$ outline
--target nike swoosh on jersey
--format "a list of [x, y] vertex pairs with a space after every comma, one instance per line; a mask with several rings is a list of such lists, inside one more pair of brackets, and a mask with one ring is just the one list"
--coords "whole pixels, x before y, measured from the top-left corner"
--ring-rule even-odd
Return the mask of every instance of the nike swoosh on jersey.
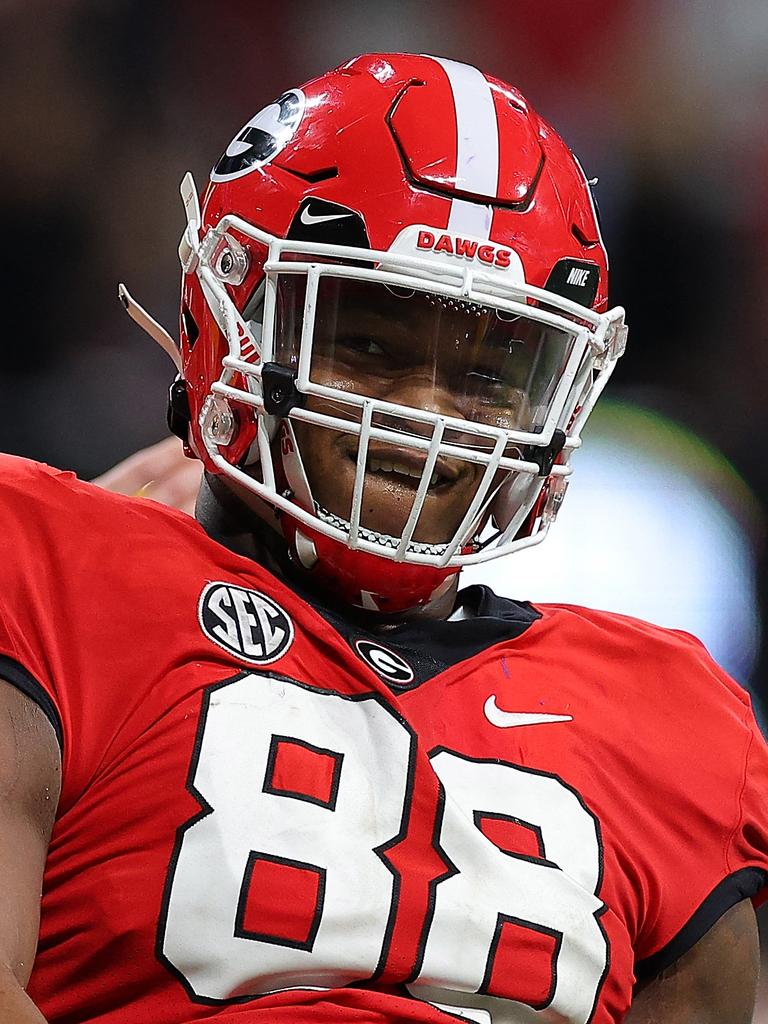
[[314, 215], [309, 212], [309, 208], [305, 207], [301, 212], [300, 219], [301, 223], [308, 226], [321, 223], [353, 216], [351, 213], [320, 215]]
[[540, 713], [510, 712], [498, 708], [495, 695], [491, 695], [485, 703], [484, 708], [485, 716], [491, 724], [500, 728], [506, 728], [558, 722], [572, 721], [572, 715], [559, 715]]

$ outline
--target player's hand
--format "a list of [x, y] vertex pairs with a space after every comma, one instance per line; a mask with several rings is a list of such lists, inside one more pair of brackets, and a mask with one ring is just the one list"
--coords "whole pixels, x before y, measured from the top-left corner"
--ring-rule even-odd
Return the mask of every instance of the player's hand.
[[201, 462], [184, 456], [181, 442], [175, 437], [169, 437], [158, 443], [135, 453], [92, 481], [97, 485], [117, 493], [150, 498], [186, 512], [190, 515], [194, 514], [195, 501], [200, 484], [202, 471]]

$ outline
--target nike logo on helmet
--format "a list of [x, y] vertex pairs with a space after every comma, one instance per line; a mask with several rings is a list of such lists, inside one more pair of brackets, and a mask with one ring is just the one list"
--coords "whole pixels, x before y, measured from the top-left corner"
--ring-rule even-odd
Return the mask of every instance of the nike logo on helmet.
[[355, 215], [352, 213], [344, 213], [321, 215], [315, 215], [310, 213], [309, 207], [305, 207], [302, 211], [300, 217], [300, 221], [305, 225], [310, 226], [316, 224], [349, 217]]
[[496, 695], [491, 695], [484, 704], [484, 714], [491, 724], [500, 728], [506, 728], [558, 722], [572, 721], [572, 715], [559, 715], [540, 713], [508, 712], [496, 707]]

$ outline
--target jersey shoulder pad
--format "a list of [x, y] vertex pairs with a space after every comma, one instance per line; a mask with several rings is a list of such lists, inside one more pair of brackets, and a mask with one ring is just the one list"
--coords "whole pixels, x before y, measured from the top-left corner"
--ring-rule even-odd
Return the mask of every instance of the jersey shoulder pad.
[[197, 527], [196, 521], [187, 514], [142, 497], [133, 497], [110, 492], [90, 482], [79, 479], [74, 472], [62, 470], [31, 460], [0, 453], [0, 542], [4, 548], [17, 536], [35, 536], [39, 539], [46, 536], [69, 537], [83, 545], [101, 535], [115, 536], [115, 531], [123, 526], [136, 525], [139, 519], [159, 530], [173, 522], [183, 527]]
[[33, 495], [36, 489], [46, 480], [50, 478], [62, 478], [66, 480], [77, 480], [75, 474], [69, 471], [63, 471], [42, 463], [29, 459], [0, 452], [0, 492], [3, 497], [26, 494]]
[[626, 673], [636, 673], [642, 676], [645, 699], [653, 699], [654, 683], [664, 688], [657, 696], [668, 704], [677, 697], [689, 697], [692, 690], [706, 689], [715, 698], [720, 694], [734, 699], [747, 706], [750, 702], [747, 692], [717, 664], [699, 639], [686, 631], [668, 628], [624, 614], [565, 604], [536, 605], [547, 625], [561, 635], [563, 642], [575, 642], [591, 649], [600, 658], [623, 667]]

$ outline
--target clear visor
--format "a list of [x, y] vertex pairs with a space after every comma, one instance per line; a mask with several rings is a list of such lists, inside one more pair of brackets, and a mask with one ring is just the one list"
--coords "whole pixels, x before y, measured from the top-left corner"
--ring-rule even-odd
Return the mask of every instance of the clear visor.
[[[310, 382], [344, 393], [387, 402], [509, 431], [539, 433], [544, 428], [556, 391], [574, 347], [575, 335], [529, 316], [417, 290], [377, 282], [321, 275], [318, 284], [309, 369]], [[277, 281], [274, 361], [297, 369], [304, 322], [307, 279], [304, 274], [280, 274]], [[343, 418], [357, 415], [341, 401], [335, 413]]]

